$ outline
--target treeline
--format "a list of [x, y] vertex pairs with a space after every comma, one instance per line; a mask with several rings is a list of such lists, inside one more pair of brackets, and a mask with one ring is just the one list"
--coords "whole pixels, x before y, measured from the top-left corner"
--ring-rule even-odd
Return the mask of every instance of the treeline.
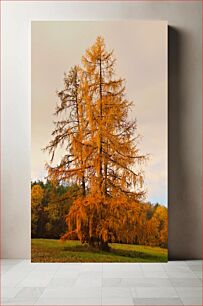
[[[44, 182], [39, 181], [31, 183], [32, 232], [32, 238], [49, 238], [58, 239], [64, 236], [69, 230], [66, 220], [68, 214], [71, 207], [77, 207], [77, 198], [81, 195], [81, 189], [77, 184], [67, 186], [58, 184], [51, 183], [50, 181]], [[153, 205], [150, 203], [132, 203], [129, 205], [133, 206], [133, 224], [127, 224], [128, 220], [123, 213], [123, 218], [116, 226], [115, 224], [109, 229], [109, 233], [111, 233], [108, 238], [109, 242], [129, 243], [154, 246], [167, 247], [168, 235], [168, 212], [167, 208], [159, 204]], [[113, 209], [110, 202], [105, 204], [108, 205], [108, 213], [112, 212], [113, 216], [112, 220], [115, 220], [116, 216], [116, 207], [114, 202]], [[78, 239], [77, 235], [74, 233], [67, 238], [69, 239]], [[110, 228], [111, 222], [111, 214], [108, 215], [108, 225]], [[126, 203], [118, 203], [119, 207], [122, 206], [124, 211]], [[82, 232], [83, 232], [85, 236], [85, 231], [89, 231], [89, 228], [83, 228]], [[129, 229], [128, 231], [122, 230], [122, 226]], [[93, 197], [91, 201], [96, 201]], [[74, 201], [76, 204], [73, 205]]]
[[32, 238], [51, 238], [56, 239], [66, 232], [67, 228], [66, 224], [65, 219], [73, 202], [79, 193], [79, 188], [76, 184], [71, 186], [55, 185], [48, 180], [45, 184], [43, 181], [31, 182], [31, 232]]

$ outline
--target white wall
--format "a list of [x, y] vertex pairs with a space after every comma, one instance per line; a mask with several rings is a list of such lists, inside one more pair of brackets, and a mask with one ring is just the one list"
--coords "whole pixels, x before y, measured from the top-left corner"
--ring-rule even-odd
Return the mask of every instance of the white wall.
[[2, 194], [1, 217], [1, 249], [3, 258], [30, 258], [30, 133], [30, 111], [31, 107], [30, 90], [30, 20], [78, 20], [151, 19], [168, 20], [169, 26], [169, 54], [169, 250], [170, 258], [201, 258], [201, 125], [201, 2], [193, 1], [189, 2], [131, 1], [116, 2], [104, 1], [100, 2], [46, 1], [5, 1], [1, 3], [2, 9], [2, 144], [2, 167], [1, 188]]

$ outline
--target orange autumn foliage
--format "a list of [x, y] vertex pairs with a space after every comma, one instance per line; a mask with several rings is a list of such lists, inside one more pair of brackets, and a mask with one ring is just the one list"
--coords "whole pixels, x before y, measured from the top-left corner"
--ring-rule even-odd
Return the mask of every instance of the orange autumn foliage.
[[109, 198], [95, 194], [84, 197], [86, 198], [81, 197], [76, 200], [71, 208], [66, 218], [66, 220], [69, 230], [66, 234], [62, 236], [62, 240], [73, 239], [77, 236], [82, 243], [87, 243], [101, 247], [102, 243], [104, 247], [109, 242], [129, 243], [167, 247], [167, 209], [162, 206], [155, 207], [152, 218], [148, 218], [147, 214], [150, 208], [148, 204], [145, 204], [133, 202], [125, 197]]
[[[107, 51], [103, 38], [98, 37], [94, 45], [87, 50], [82, 59], [82, 67], [75, 66], [64, 77], [64, 89], [57, 93], [60, 101], [55, 113], [58, 119], [55, 123], [55, 129], [52, 134], [53, 138], [45, 149], [51, 154], [51, 162], [53, 162], [55, 152], [58, 147], [64, 147], [66, 152], [57, 166], [47, 165], [49, 180], [64, 183], [75, 183], [81, 185], [81, 195], [76, 199], [67, 217], [68, 232], [61, 238], [65, 240], [76, 236], [82, 243], [86, 242], [93, 245], [98, 245], [100, 249], [108, 248], [108, 242], [117, 241], [129, 243], [138, 243], [146, 241], [153, 244], [152, 233], [161, 228], [157, 218], [146, 222], [146, 210], [142, 202], [145, 196], [145, 191], [143, 187], [143, 172], [140, 166], [147, 158], [139, 152], [138, 145], [140, 138], [137, 132], [136, 120], [130, 120], [128, 116], [132, 103], [126, 99], [125, 88], [125, 79], [115, 78], [115, 59], [112, 51]], [[163, 227], [162, 231], [163, 241], [165, 236]], [[164, 219], [163, 215], [160, 220]]]

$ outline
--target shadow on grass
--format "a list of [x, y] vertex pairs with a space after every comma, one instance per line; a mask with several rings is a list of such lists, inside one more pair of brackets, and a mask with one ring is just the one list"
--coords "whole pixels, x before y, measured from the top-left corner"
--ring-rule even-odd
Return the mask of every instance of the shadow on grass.
[[67, 246], [63, 248], [64, 251], [77, 252], [81, 252], [85, 253], [86, 252], [97, 253], [105, 255], [110, 255], [117, 256], [121, 257], [140, 258], [148, 260], [152, 260], [152, 261], [157, 259], [161, 257], [158, 255], [145, 253], [140, 251], [126, 250], [116, 249], [110, 248], [109, 251], [103, 251], [98, 249], [98, 248], [90, 246], [86, 244], [84, 245], [80, 245], [72, 247]]

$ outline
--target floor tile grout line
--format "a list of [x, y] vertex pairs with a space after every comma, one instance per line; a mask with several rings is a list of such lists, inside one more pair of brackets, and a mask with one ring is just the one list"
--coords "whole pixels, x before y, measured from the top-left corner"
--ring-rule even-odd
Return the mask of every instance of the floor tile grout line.
[[[32, 271], [28, 271], [26, 275], [19, 280], [18, 283], [18, 285], [20, 281], [21, 283], [29, 274], [30, 273], [33, 271], [31, 270]], [[14, 287], [13, 285], [14, 288], [18, 288], [18, 287], [17, 283]], [[22, 262], [24, 261], [26, 260], [22, 260]], [[31, 264], [31, 262], [28, 263]], [[19, 264], [20, 264], [20, 263], [19, 262]], [[33, 269], [34, 271], [34, 268]], [[23, 287], [22, 286], [22, 288], [23, 288]]]
[[[171, 279], [168, 274], [166, 270], [166, 272], [167, 274], [170, 282], [172, 286], [177, 294], [179, 299], [181, 300], [183, 306], [184, 305], [185, 305], [183, 300], [181, 296], [180, 295], [177, 290], [177, 286], [174, 286], [171, 281]], [[191, 280], [193, 279], [192, 277]]]
[[[177, 291], [177, 287], [180, 287], [172, 284], [172, 281], [170, 275], [169, 277], [169, 272], [171, 271], [165, 270], [164, 271], [170, 283], [172, 288], [174, 289], [177, 294], [177, 298], [181, 301], [180, 302], [184, 304], [183, 298], [179, 294]], [[101, 272], [102, 270], [101, 277], [102, 275], [101, 284], [101, 304], [103, 304], [102, 294], [102, 290], [104, 283], [104, 265], [102, 262], [101, 267]], [[189, 267], [190, 272], [194, 277], [195, 278], [190, 278], [188, 279], [195, 280], [200, 280], [201, 282], [201, 277], [198, 277], [195, 272], [199, 272], [198, 271], [194, 271]], [[49, 281], [53, 280], [56, 274], [59, 269], [59, 266], [58, 266], [52, 275]], [[35, 303], [34, 301], [34, 305], [37, 303], [40, 298], [42, 294], [38, 297], [37, 296]], [[27, 273], [33, 273], [31, 272], [35, 270], [33, 269], [32, 269]], [[142, 276], [146, 279], [149, 277]], [[13, 288], [17, 287], [17, 285], [11, 287], [13, 287]], [[132, 298], [133, 304], [134, 302], [133, 296]], [[132, 294], [132, 289], [130, 292], [132, 296]], [[197, 297], [193, 297], [195, 298], [199, 298], [198, 295]], [[143, 272], [143, 268], [141, 264], [142, 270]], [[132, 287], [128, 286], [126, 287], [130, 288]], [[137, 295], [137, 291], [136, 289], [136, 294], [134, 295]], [[16, 267], [19, 263], [15, 265]], [[45, 290], [46, 288], [48, 286], [45, 286]], [[178, 276], [177, 279], [180, 279]], [[8, 299], [11, 300], [12, 300], [12, 298]], [[31, 264], [30, 262], [27, 264]], [[180, 272], [182, 271], [177, 271]], [[184, 275], [184, 270], [183, 273]], [[136, 286], [135, 289], [137, 288]], [[121, 279], [123, 279], [122, 277]], [[183, 287], [184, 289], [184, 286]], [[196, 286], [195, 287], [196, 289]], [[197, 287], [198, 289], [198, 286]]]
[[[52, 277], [49, 282], [50, 284], [50, 282], [54, 277], [59, 269], [59, 267], [58, 267]], [[43, 293], [42, 292], [39, 298], [38, 296], [38, 298], [34, 304], [32, 305], [36, 305], [36, 304], [41, 297]], [[46, 289], [48, 285], [44, 287], [45, 289], [43, 290], [47, 290]]]
[[101, 281], [101, 306], [103, 305], [102, 293], [103, 289], [102, 291], [103, 287], [103, 264], [105, 263], [102, 263], [102, 268]]

